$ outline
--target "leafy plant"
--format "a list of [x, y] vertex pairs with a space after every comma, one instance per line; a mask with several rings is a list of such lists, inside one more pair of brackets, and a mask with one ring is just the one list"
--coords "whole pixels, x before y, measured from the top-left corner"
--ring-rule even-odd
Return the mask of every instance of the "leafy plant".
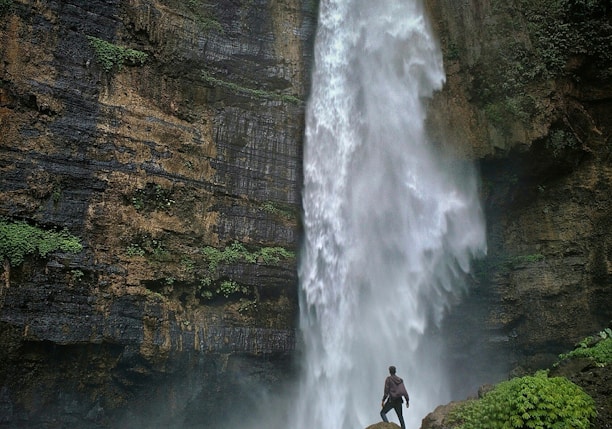
[[209, 263], [208, 268], [211, 273], [216, 271], [220, 263], [230, 264], [239, 261], [243, 261], [247, 263], [255, 263], [260, 259], [265, 263], [277, 263], [282, 259], [291, 259], [295, 257], [294, 253], [281, 247], [261, 247], [258, 251], [252, 252], [248, 251], [244, 245], [238, 242], [234, 242], [222, 250], [209, 246], [205, 246], [202, 250], [203, 255]]
[[72, 253], [79, 253], [82, 249], [82, 245], [79, 238], [70, 234], [67, 230], [58, 231], [56, 230], [44, 230], [38, 227], [30, 225], [23, 221], [18, 221], [12, 222], [5, 219], [0, 219], [0, 259], [8, 259], [12, 266], [16, 266], [22, 263], [27, 255], [33, 254], [37, 254], [42, 257], [46, 257], [50, 253], [57, 250]]
[[158, 259], [162, 259], [167, 257], [168, 256], [168, 252], [164, 247], [162, 240], [154, 239], [152, 239], [150, 244], [151, 246], [151, 254], [154, 258]]
[[73, 282], [78, 283], [81, 281], [84, 275], [83, 271], [79, 269], [75, 269], [71, 271], [71, 278]]
[[263, 262], [268, 264], [280, 262], [281, 259], [292, 259], [294, 256], [293, 252], [291, 252], [281, 247], [268, 247], [260, 249], [259, 255]]
[[[584, 358], [592, 360], [597, 366], [603, 367], [612, 362], [612, 329], [608, 328], [593, 336], [587, 337], [580, 342], [575, 349], [567, 353], [559, 355], [559, 359], [561, 360], [577, 358]], [[559, 365], [558, 361], [555, 365]]]
[[195, 267], [195, 263], [193, 259], [184, 257], [186, 258], [181, 259], [181, 264], [183, 268], [186, 273], [191, 273], [194, 271]]
[[[200, 282], [200, 293], [204, 299], [212, 299], [214, 295], [211, 290], [219, 279], [219, 264], [232, 264], [238, 262], [242, 262], [250, 264], [261, 262], [265, 264], [274, 264], [284, 260], [295, 258], [295, 253], [281, 247], [263, 247], [256, 251], [249, 251], [242, 243], [234, 242], [222, 250], [209, 246], [205, 246], [202, 250], [204, 258], [208, 263], [208, 274]], [[239, 284], [231, 278], [222, 282], [214, 291], [215, 294], [223, 296], [227, 298], [231, 295], [237, 293], [247, 294], [250, 290], [245, 286]]]
[[227, 280], [222, 282], [218, 288], [217, 287], [216, 293], [222, 295], [227, 298], [231, 295], [235, 293], [240, 293], [238, 292], [245, 294], [249, 292], [247, 287], [236, 282], [231, 280]]
[[52, 199], [54, 204], [58, 204], [61, 199], [62, 195], [62, 189], [57, 186], [53, 188], [52, 195]]
[[126, 254], [129, 256], [144, 256], [145, 254], [145, 250], [140, 247], [140, 245], [136, 243], [133, 243], [128, 246], [126, 250]]
[[94, 49], [97, 61], [107, 73], [115, 68], [120, 71], [124, 63], [136, 65], [143, 65], [146, 61], [148, 57], [147, 53], [138, 50], [122, 47], [98, 38], [91, 36], [87, 36], [91, 47]]
[[241, 314], [243, 314], [257, 310], [257, 301], [255, 300], [251, 300], [241, 299], [238, 311]]
[[451, 423], [456, 424], [458, 429], [500, 429], [523, 428], [558, 429], [558, 428], [589, 429], [591, 420], [597, 415], [593, 399], [579, 387], [564, 377], [548, 377], [547, 371], [539, 371], [535, 375], [516, 378], [500, 383], [491, 391], [487, 393], [480, 399], [470, 401], [457, 407], [449, 416]]

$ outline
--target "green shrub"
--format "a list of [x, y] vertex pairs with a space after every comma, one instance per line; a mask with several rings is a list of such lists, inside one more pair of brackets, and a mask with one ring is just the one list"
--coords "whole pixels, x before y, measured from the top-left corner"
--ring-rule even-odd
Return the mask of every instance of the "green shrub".
[[576, 358], [584, 358], [592, 360], [597, 366], [603, 367], [612, 362], [612, 329], [608, 328], [595, 336], [588, 337], [581, 341], [575, 349], [567, 353], [559, 355], [560, 360]]
[[[208, 263], [208, 273], [200, 282], [199, 291], [202, 297], [206, 299], [212, 299], [214, 295], [212, 292], [214, 285], [218, 283], [220, 276], [218, 269], [220, 264], [232, 264], [238, 262], [253, 264], [260, 262], [267, 264], [274, 264], [281, 261], [295, 258], [295, 253], [281, 247], [263, 247], [256, 251], [250, 251], [242, 244], [238, 242], [234, 242], [222, 250], [209, 246], [205, 246], [202, 250], [204, 258]], [[222, 295], [227, 298], [231, 295], [237, 293], [248, 294], [249, 290], [246, 286], [239, 284], [231, 278], [220, 283], [214, 290], [216, 295]]]
[[579, 387], [564, 377], [548, 377], [547, 371], [539, 371], [533, 376], [527, 376], [513, 379], [499, 384], [491, 391], [485, 394], [481, 399], [470, 401], [457, 407], [450, 415], [451, 422], [459, 429], [503, 429], [522, 428], [557, 429], [569, 428], [576, 429], [586, 429], [590, 427], [590, 422], [596, 415], [594, 400]]
[[236, 282], [229, 280], [221, 282], [219, 287], [216, 291], [217, 294], [222, 295], [226, 298], [235, 293], [240, 293], [245, 294], [249, 292], [247, 287]]
[[213, 273], [217, 270], [219, 263], [229, 264], [241, 261], [252, 264], [260, 260], [267, 264], [280, 262], [281, 259], [291, 259], [295, 257], [294, 253], [282, 247], [263, 247], [256, 251], [252, 252], [248, 251], [244, 245], [238, 242], [234, 242], [222, 250], [209, 246], [205, 246], [202, 250], [203, 255], [209, 264], [208, 266], [209, 272]]
[[149, 56], [144, 52], [128, 48], [118, 46], [104, 40], [91, 36], [87, 36], [91, 47], [94, 49], [97, 61], [107, 73], [114, 69], [120, 70], [125, 62], [126, 63], [136, 65], [143, 65]]
[[46, 230], [30, 225], [23, 221], [11, 222], [5, 219], [0, 219], [0, 259], [9, 259], [11, 266], [16, 266], [22, 263], [27, 255], [37, 254], [44, 258], [50, 253], [57, 250], [73, 253], [78, 253], [83, 249], [79, 239], [66, 231]]
[[131, 257], [134, 256], [143, 256], [145, 255], [145, 251], [139, 244], [135, 243], [131, 243], [127, 248], [126, 250], [126, 254]]

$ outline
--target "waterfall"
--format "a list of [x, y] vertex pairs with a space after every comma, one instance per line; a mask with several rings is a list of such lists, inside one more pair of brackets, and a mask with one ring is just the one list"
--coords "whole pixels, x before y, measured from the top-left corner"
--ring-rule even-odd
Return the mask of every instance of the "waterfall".
[[[442, 59], [419, 0], [321, 0], [311, 95], [307, 111], [303, 198], [305, 236], [300, 268], [300, 320], [304, 343], [303, 378], [291, 411], [291, 428], [356, 429], [380, 421], [380, 404], [388, 365], [395, 365], [411, 396], [411, 408], [403, 411], [408, 428], [420, 428], [420, 420], [435, 407], [449, 400], [448, 377], [444, 370], [444, 345], [433, 332], [461, 292], [461, 277], [470, 270], [470, 260], [485, 249], [484, 222], [477, 196], [477, 179], [471, 169], [441, 158], [427, 140], [424, 128], [425, 112], [424, 101], [445, 82]], [[393, 410], [387, 416], [397, 422]]]

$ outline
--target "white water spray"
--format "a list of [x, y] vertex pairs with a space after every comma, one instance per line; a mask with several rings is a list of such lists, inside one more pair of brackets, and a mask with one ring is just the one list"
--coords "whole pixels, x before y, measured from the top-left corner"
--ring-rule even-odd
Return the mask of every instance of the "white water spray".
[[[358, 429], [379, 421], [380, 402], [388, 366], [395, 364], [411, 395], [411, 409], [403, 411], [408, 428], [420, 428], [420, 420], [435, 407], [449, 399], [441, 345], [427, 330], [437, 325], [458, 293], [460, 276], [469, 270], [471, 257], [485, 250], [484, 222], [478, 201], [475, 177], [464, 169], [457, 173], [436, 157], [424, 134], [424, 100], [445, 82], [441, 54], [432, 36], [420, 0], [321, 0], [312, 93], [308, 108], [304, 165], [305, 246], [300, 267], [301, 299], [301, 326], [305, 342], [304, 375], [290, 424], [299, 429]], [[394, 422], [393, 410], [387, 415]]]

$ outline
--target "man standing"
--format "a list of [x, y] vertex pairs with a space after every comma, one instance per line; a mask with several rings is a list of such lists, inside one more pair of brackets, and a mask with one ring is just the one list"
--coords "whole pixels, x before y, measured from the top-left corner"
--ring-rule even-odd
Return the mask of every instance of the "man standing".
[[406, 407], [409, 408], [409, 396], [401, 378], [396, 375], [396, 370], [395, 366], [390, 366], [389, 371], [390, 375], [385, 379], [384, 393], [382, 401], [382, 409], [380, 414], [384, 422], [388, 422], [386, 415], [392, 408], [395, 410], [401, 425], [401, 429], [405, 429], [405, 425], [402, 412], [402, 404], [403, 402], [402, 397], [406, 397]]

